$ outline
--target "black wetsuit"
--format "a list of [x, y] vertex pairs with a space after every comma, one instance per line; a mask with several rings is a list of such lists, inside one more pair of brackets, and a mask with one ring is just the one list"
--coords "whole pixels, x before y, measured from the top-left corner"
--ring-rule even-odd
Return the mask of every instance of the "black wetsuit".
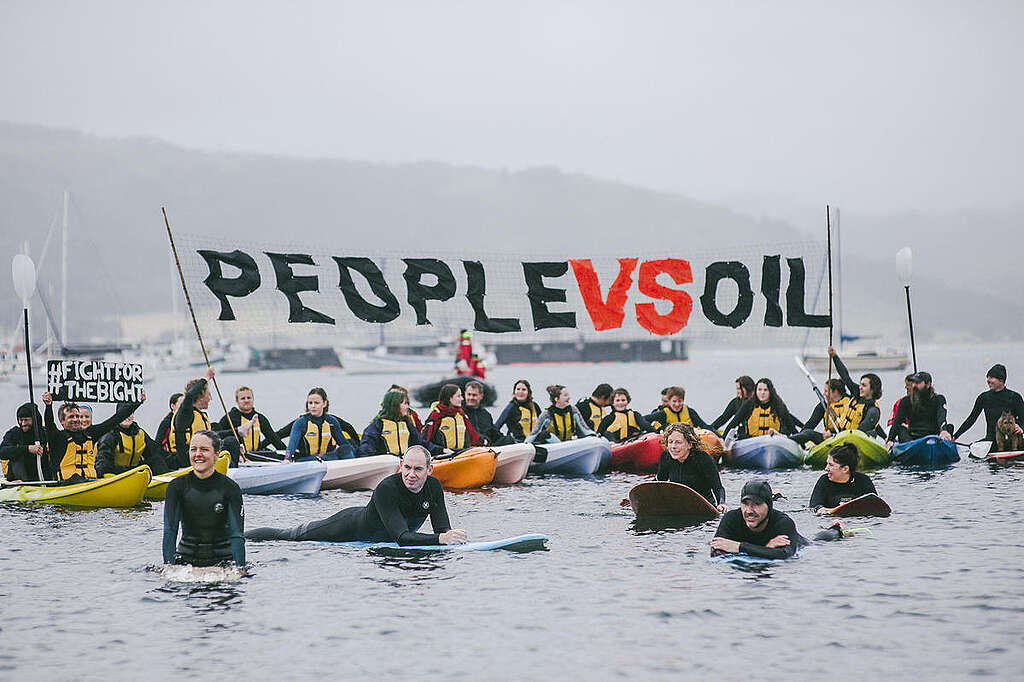
[[39, 476], [40, 462], [43, 468], [47, 468], [47, 461], [45, 456], [41, 461], [27, 449], [36, 443], [45, 444], [46, 440], [43, 422], [37, 407], [31, 403], [24, 403], [18, 410], [18, 416], [33, 416], [34, 421], [27, 431], [22, 430], [20, 425], [15, 426], [7, 431], [0, 442], [0, 460], [7, 461], [7, 468], [6, 479], [11, 480], [18, 480], [28, 482], [43, 480]]
[[987, 426], [985, 440], [995, 441], [996, 433], [996, 423], [1003, 412], [1010, 412], [1015, 416], [1018, 424], [1024, 427], [1024, 400], [1020, 394], [1007, 388], [1000, 391], [989, 390], [980, 394], [977, 398], [970, 414], [953, 435], [955, 441], [966, 431], [972, 427], [980, 414], [984, 412]]
[[73, 442], [81, 446], [90, 440], [94, 441], [98, 448], [98, 441], [108, 432], [117, 428], [120, 422], [136, 411], [143, 404], [140, 402], [127, 404], [108, 419], [98, 424], [92, 424], [88, 427], [73, 431], [58, 428], [54, 420], [52, 404], [46, 405], [44, 413], [49, 459], [48, 476], [61, 479], [68, 483], [76, 483], [81, 482], [81, 477], [78, 473], [66, 479], [60, 475], [61, 464], [67, 452], [68, 445]]
[[[186, 389], [172, 423], [175, 434], [176, 450], [169, 459], [179, 468], [190, 466], [189, 457], [189, 439], [184, 436], [192, 426], [194, 417], [195, 401], [204, 395], [209, 384], [206, 379], [200, 379], [190, 388]], [[232, 467], [237, 467], [240, 455], [240, 445], [229, 427], [225, 430], [221, 430], [214, 426], [211, 420], [211, 427], [222, 439], [221, 448], [230, 454]]]
[[587, 398], [577, 402], [576, 405], [582, 416], [591, 424], [596, 432], [601, 422], [606, 415], [605, 408], [594, 403], [592, 398]]
[[938, 435], [942, 429], [953, 430], [946, 422], [947, 414], [945, 397], [940, 394], [934, 394], [930, 397], [921, 399], [916, 406], [911, 396], [901, 400], [898, 407], [887, 439], [904, 443], [930, 435]]
[[232, 407], [227, 414], [218, 422], [217, 427], [221, 432], [231, 432], [232, 423], [236, 429], [240, 427], [243, 418], [251, 421], [256, 413], [261, 437], [261, 441], [257, 446], [257, 450], [264, 449], [271, 445], [280, 450], [286, 450], [286, 445], [273, 428], [266, 416], [253, 410], [249, 413], [243, 413], [236, 407]]
[[832, 508], [868, 493], [877, 493], [874, 484], [868, 476], [860, 472], [853, 472], [850, 479], [847, 483], [837, 483], [830, 480], [826, 474], [822, 474], [816, 483], [810, 497], [808, 507], [815, 510], [821, 507]]
[[[809, 543], [797, 531], [795, 524], [788, 515], [770, 508], [765, 528], [759, 532], [751, 531], [743, 519], [742, 510], [738, 508], [724, 513], [714, 537], [720, 537], [740, 542], [739, 553], [774, 559], [790, 558], [795, 554], [798, 548]], [[768, 548], [765, 544], [778, 535], [786, 535], [789, 539], [789, 545], [776, 548]], [[712, 550], [712, 554], [718, 554], [717, 550]]]
[[724, 425], [730, 422], [735, 415], [740, 406], [745, 400], [736, 396], [727, 405], [722, 414], [711, 423], [711, 429], [717, 431]]
[[[440, 481], [432, 476], [428, 477], [422, 489], [414, 494], [405, 485], [399, 472], [386, 477], [375, 489], [367, 506], [346, 508], [325, 519], [308, 523], [289, 529], [259, 528], [248, 532], [245, 537], [255, 541], [267, 540], [325, 541], [336, 542], [358, 541], [379, 542], [392, 541], [404, 546], [440, 544], [439, 534], [451, 529]], [[417, 532], [429, 515], [434, 533], [429, 534]]]
[[656, 481], [669, 481], [686, 485], [699, 493], [711, 504], [716, 506], [725, 502], [725, 491], [722, 485], [717, 466], [709, 455], [701, 450], [693, 448], [685, 460], [681, 462], [671, 457], [667, 451], [663, 451], [659, 460]]
[[[95, 466], [98, 478], [102, 478], [106, 474], [120, 474], [144, 463], [148, 465], [155, 476], [166, 473], [169, 468], [163, 449], [134, 421], [127, 429], [120, 426], [104, 435], [99, 442]], [[141, 431], [145, 442], [144, 449], [138, 453], [132, 453], [138, 455], [135, 463], [131, 463], [127, 466], [117, 466], [116, 459], [119, 447], [122, 443], [122, 432], [132, 440]]]
[[155, 435], [155, 439], [165, 451], [169, 451], [169, 434], [174, 413], [170, 410], [161, 421]]
[[484, 406], [470, 407], [464, 403], [463, 406], [463, 411], [475, 430], [482, 438], [482, 444], [487, 445], [492, 445], [501, 444], [506, 441], [512, 443], [511, 439], [503, 435], [495, 428], [492, 415]]
[[[227, 476], [215, 471], [205, 479], [201, 479], [192, 472], [174, 479], [167, 486], [164, 511], [163, 560], [165, 564], [190, 564], [196, 566], [210, 566], [232, 561], [239, 566], [245, 565], [244, 526], [244, 513], [240, 487]], [[182, 529], [181, 540], [177, 541], [179, 525]]]

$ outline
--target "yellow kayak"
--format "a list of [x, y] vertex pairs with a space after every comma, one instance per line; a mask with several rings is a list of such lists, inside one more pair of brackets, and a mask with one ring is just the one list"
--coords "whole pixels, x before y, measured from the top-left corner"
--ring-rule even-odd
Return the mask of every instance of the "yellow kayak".
[[0, 490], [0, 502], [26, 502], [47, 503], [90, 508], [110, 507], [121, 508], [133, 507], [141, 502], [151, 478], [151, 471], [148, 466], [142, 465], [123, 474], [73, 485], [51, 487], [27, 485], [11, 487]]
[[[192, 471], [192, 467], [187, 467], [164, 474], [153, 476], [145, 492], [145, 499], [152, 501], [162, 501], [165, 499], [167, 486], [173, 479], [184, 475]], [[230, 463], [230, 456], [226, 453], [222, 452], [215, 464], [215, 469], [222, 474], [226, 474]]]

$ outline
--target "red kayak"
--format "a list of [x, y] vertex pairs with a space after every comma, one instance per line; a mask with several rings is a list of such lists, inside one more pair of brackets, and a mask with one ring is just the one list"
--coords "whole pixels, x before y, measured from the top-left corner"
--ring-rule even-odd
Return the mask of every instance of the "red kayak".
[[660, 434], [650, 433], [611, 446], [611, 453], [610, 468], [614, 470], [639, 473], [653, 473], [657, 471], [659, 459], [663, 449]]

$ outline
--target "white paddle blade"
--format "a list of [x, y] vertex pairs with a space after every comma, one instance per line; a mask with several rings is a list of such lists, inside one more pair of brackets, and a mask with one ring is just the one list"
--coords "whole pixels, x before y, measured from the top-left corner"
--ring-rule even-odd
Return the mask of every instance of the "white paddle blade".
[[15, 290], [22, 302], [24, 307], [27, 307], [28, 302], [35, 290], [36, 286], [36, 271], [34, 263], [31, 258], [23, 254], [18, 254], [14, 256], [12, 263], [12, 276]]
[[985, 458], [989, 453], [992, 445], [992, 441], [983, 440], [972, 442], [969, 448], [970, 454], [974, 457], [980, 459]]
[[913, 257], [911, 247], [904, 247], [898, 251], [896, 255], [898, 266], [898, 270], [901, 282], [905, 287], [910, 285], [913, 272]]

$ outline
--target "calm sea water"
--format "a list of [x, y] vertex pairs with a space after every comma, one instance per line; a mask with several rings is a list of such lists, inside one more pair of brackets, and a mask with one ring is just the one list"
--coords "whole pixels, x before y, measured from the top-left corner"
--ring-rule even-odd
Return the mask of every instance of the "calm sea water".
[[[500, 551], [397, 558], [323, 544], [249, 543], [251, 578], [214, 584], [168, 582], [159, 571], [162, 503], [129, 510], [66, 511], [58, 508], [11, 505], [0, 508], [0, 678], [283, 678], [396, 676], [402, 678], [524, 678], [568, 674], [600, 679], [692, 676], [786, 678], [873, 676], [951, 679], [974, 675], [1017, 677], [1024, 661], [1018, 631], [1024, 617], [1024, 552], [1020, 540], [1023, 467], [995, 468], [967, 459], [940, 473], [884, 469], [873, 478], [895, 512], [889, 519], [854, 520], [851, 525], [868, 529], [852, 539], [810, 547], [796, 560], [749, 572], [707, 561], [714, 522], [683, 529], [642, 530], [617, 503], [642, 476], [615, 474], [587, 479], [529, 478], [522, 485], [447, 495], [451, 517], [477, 540], [537, 531], [550, 536], [549, 551], [517, 555]], [[601, 380], [631, 388], [637, 409], [651, 409], [662, 386], [676, 382], [688, 388], [688, 402], [707, 418], [714, 418], [732, 394], [732, 378], [742, 373], [772, 376], [792, 410], [806, 417], [814, 399], [788, 353], [698, 353], [686, 363], [498, 367], [491, 373], [503, 399], [520, 375], [539, 387], [557, 380], [579, 397]], [[242, 382], [255, 389], [258, 408], [282, 425], [299, 413], [309, 386], [326, 386], [334, 411], [360, 427], [368, 422], [392, 376], [349, 376], [333, 372], [277, 372], [219, 377], [227, 394]], [[922, 349], [919, 359], [948, 398], [954, 422], [962, 422], [994, 361], [1008, 364], [1011, 388], [1024, 371], [1021, 347]], [[294, 525], [368, 500], [369, 493], [328, 492], [316, 498], [246, 497], [246, 525]], [[799, 470], [769, 475], [803, 534], [811, 536], [823, 522], [803, 509], [818, 472]], [[154, 431], [168, 394], [184, 383], [185, 375], [157, 377], [149, 383], [150, 402], [139, 412], [142, 424]], [[722, 475], [731, 506], [749, 473], [725, 470]], [[12, 416], [23, 391], [10, 385], [1, 388], [0, 413]], [[902, 384], [901, 372], [883, 375], [886, 410]], [[411, 386], [436, 377], [402, 377]]]

